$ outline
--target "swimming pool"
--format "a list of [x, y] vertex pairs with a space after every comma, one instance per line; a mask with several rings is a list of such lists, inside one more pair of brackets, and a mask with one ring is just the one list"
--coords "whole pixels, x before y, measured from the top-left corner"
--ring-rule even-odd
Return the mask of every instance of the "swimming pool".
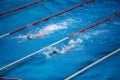
[[[44, 54], [42, 54], [48, 51], [44, 51], [35, 56], [35, 58], [16, 68], [8, 72], [4, 75], [1, 77], [9, 77], [22, 78], [28, 80], [62, 80], [75, 72], [102, 57], [114, 50], [120, 47], [120, 35], [119, 37], [120, 31], [120, 16], [118, 16], [98, 26], [70, 39], [63, 42], [55, 46], [56, 47], [60, 49], [65, 48], [63, 47], [69, 45], [70, 42], [74, 42], [76, 43], [74, 48], [73, 48], [69, 51], [62, 54], [54, 55], [50, 58], [46, 58]], [[0, 39], [0, 67], [2, 67], [8, 64], [29, 54], [33, 52], [57, 41], [79, 30], [91, 25], [96, 22], [101, 20], [119, 11], [120, 11], [120, 0], [95, 0], [95, 1], [91, 3], [73, 10], [44, 22], [41, 23], [9, 36]], [[31, 23], [35, 21], [39, 20], [48, 16], [56, 13], [86, 1], [86, 0], [51, 0], [47, 0], [45, 1], [40, 3], [36, 5], [17, 11], [13, 13], [7, 14], [3, 16], [0, 16], [0, 35], [11, 31]], [[77, 76], [74, 80], [118, 80], [120, 79], [119, 73], [120, 75], [119, 66], [120, 68], [119, 60], [120, 54], [117, 54], [96, 66], [85, 72], [81, 75]], [[35, 0], [21, 0], [17, 1], [13, 0], [6, 0], [0, 2], [1, 8], [0, 7], [0, 12], [4, 12], [23, 5], [31, 3], [37, 1]], [[41, 38], [33, 40], [28, 40], [24, 39], [24, 36], [32, 34], [36, 34], [46, 30], [50, 30], [52, 27], [52, 31], [51, 31], [43, 38]]]

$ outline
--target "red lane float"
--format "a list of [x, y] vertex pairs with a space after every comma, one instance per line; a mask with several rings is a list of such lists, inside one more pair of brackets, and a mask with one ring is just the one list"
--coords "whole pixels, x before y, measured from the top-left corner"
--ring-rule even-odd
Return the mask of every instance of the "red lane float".
[[44, 1], [45, 0], [39, 0], [36, 2], [34, 2], [30, 4], [28, 4], [24, 6], [22, 6], [18, 8], [16, 8], [12, 10], [10, 10], [6, 12], [0, 13], [0, 16], [2, 16], [9, 13], [14, 12], [18, 10], [19, 10], [32, 6]]
[[0, 80], [22, 80], [24, 79], [16, 78], [12, 78], [0, 77]]
[[84, 5], [94, 1], [95, 0], [89, 0], [85, 2], [83, 2], [83, 3], [72, 7], [62, 11], [58, 13], [51, 16], [48, 16], [48, 17], [41, 20], [37, 21], [33, 23], [20, 28], [13, 31], [0, 36], [0, 38], [2, 38], [9, 35], [13, 34], [20, 31], [32, 26], [40, 23], [41, 22], [46, 21], [52, 18], [65, 13], [79, 7], [84, 6]]
[[22, 62], [22, 61], [34, 56], [45, 50], [50, 48], [62, 42], [75, 36], [88, 30], [98, 25], [111, 19], [112, 18], [120, 15], [120, 12], [117, 13], [113, 15], [98, 22], [94, 24], [83, 29], [68, 36], [62, 39], [55, 42], [50, 45], [47, 46], [32, 53], [31, 53], [28, 55], [13, 62], [7, 65], [2, 67], [1, 69], [0, 67], [0, 71], [4, 70], [12, 66], [13, 66], [18, 63]]

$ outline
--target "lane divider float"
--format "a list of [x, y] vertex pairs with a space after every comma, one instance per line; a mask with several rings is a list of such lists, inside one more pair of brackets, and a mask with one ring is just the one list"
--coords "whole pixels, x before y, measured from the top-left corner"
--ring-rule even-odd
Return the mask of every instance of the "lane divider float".
[[62, 42], [75, 36], [88, 30], [98, 25], [111, 19], [112, 18], [120, 15], [120, 12], [117, 13], [102, 20], [96, 23], [81, 30], [79, 30], [79, 31], [72, 34], [54, 43], [50, 45], [36, 51], [26, 56], [11, 63], [1, 68], [0, 69], [1, 73], [2, 71], [2, 70], [6, 69], [20, 62], [22, 62], [22, 61], [34, 56], [43, 51], [50, 48], [51, 47], [52, 47]]
[[30, 4], [28, 4], [24, 6], [22, 6], [18, 8], [16, 8], [12, 10], [10, 10], [6, 12], [0, 13], [0, 16], [2, 16], [6, 14], [20, 10], [26, 8], [37, 4], [44, 1], [45, 0], [39, 0], [36, 2], [34, 2]]
[[12, 78], [0, 77], [0, 80], [26, 80], [24, 79], [16, 78]]
[[119, 52], [120, 52], [120, 48], [118, 48], [118, 49], [114, 51], [103, 57], [99, 59], [91, 64], [87, 66], [75, 73], [63, 80], [71, 80], [82, 73], [94, 66], [103, 61], [115, 54]]
[[84, 6], [84, 5], [94, 1], [95, 0], [89, 0], [85, 2], [83, 2], [83, 3], [72, 7], [62, 11], [58, 13], [51, 16], [48, 16], [48, 17], [35, 22], [31, 24], [29, 24], [20, 28], [8, 33], [1, 35], [0, 38], [2, 38], [15, 33], [23, 30], [29, 27], [39, 24], [41, 22], [46, 21], [52, 18], [60, 15], [70, 11], [74, 9], [79, 7]]

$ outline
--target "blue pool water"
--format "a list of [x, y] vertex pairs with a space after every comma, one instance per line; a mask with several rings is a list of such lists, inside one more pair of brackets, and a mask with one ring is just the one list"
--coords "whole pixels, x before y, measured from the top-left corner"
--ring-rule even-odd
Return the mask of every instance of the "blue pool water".
[[[112, 51], [120, 47], [120, 16], [118, 16], [104, 23], [77, 36], [63, 42], [55, 46], [57, 48], [61, 49], [65, 47], [65, 45], [68, 46], [70, 42], [75, 42], [75, 47], [70, 50], [71, 51], [66, 52], [63, 54], [54, 55], [50, 58], [46, 58], [44, 54], [42, 54], [47, 52], [48, 51], [44, 51], [39, 54], [33, 59], [18, 67], [8, 72], [4, 75], [1, 77], [6, 77], [10, 78], [12, 77], [19, 78], [23, 78], [27, 80], [62, 80], [79, 70], [95, 61], [104, 56], [108, 54]], [[47, 21], [34, 26], [19, 32], [1, 39], [0, 40], [0, 67], [2, 67], [8, 64], [29, 54], [33, 52], [51, 44], [73, 33], [90, 25], [111, 15], [112, 15], [117, 12], [120, 11], [120, 0], [95, 0], [95, 1], [82, 7], [80, 7], [76, 9], [64, 14], [51, 19]], [[87, 0], [45, 0], [45, 1], [34, 6], [5, 15], [0, 17], [0, 35], [11, 31], [31, 23], [61, 11], [83, 2]], [[93, 67], [87, 71], [82, 74], [77, 76], [74, 80], [120, 80], [120, 62], [119, 57], [120, 59], [120, 54], [118, 53], [101, 63]], [[0, 3], [0, 12], [4, 12], [26, 4], [32, 3], [33, 2], [37, 0], [1, 0]], [[52, 29], [44, 38], [40, 38], [35, 40], [26, 40], [25, 41], [24, 36], [31, 34], [35, 34], [51, 29], [52, 27]]]

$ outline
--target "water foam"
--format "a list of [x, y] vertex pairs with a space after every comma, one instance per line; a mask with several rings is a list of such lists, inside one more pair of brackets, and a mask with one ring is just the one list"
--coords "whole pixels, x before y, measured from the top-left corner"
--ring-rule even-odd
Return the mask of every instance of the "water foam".
[[46, 27], [42, 29], [39, 31], [39, 34], [47, 34], [54, 33], [56, 31], [64, 29], [67, 29], [69, 25], [73, 23], [75, 20], [70, 18], [68, 19], [67, 19], [59, 23], [53, 24], [49, 24], [48, 26], [44, 26]]
[[93, 36], [96, 36], [100, 34], [110, 32], [107, 30], [98, 30], [94, 31], [87, 33], [83, 35], [82, 34], [82, 38], [87, 40]]

